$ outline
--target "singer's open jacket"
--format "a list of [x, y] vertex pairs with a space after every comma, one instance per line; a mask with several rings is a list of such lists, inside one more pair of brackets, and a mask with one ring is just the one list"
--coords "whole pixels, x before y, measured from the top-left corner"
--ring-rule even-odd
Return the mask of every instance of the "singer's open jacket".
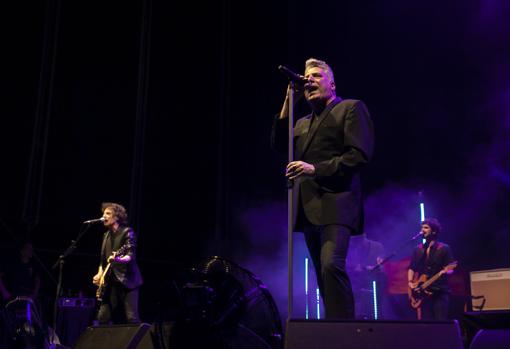
[[[316, 172], [315, 177], [302, 177], [294, 183], [294, 203], [295, 231], [301, 231], [303, 220], [299, 215], [304, 213], [309, 222], [316, 225], [340, 224], [350, 227], [355, 235], [362, 233], [363, 219], [363, 208], [360, 175], [361, 168], [370, 161], [373, 151], [374, 137], [373, 124], [368, 111], [364, 103], [358, 100], [342, 100], [336, 97], [312, 123], [313, 113], [298, 120], [294, 128], [294, 161], [300, 160], [314, 165]], [[276, 117], [273, 127], [271, 140], [273, 148], [285, 152], [288, 148], [288, 119], [280, 119]]]
[[[143, 283], [142, 278], [136, 259], [136, 250], [137, 242], [135, 233], [132, 228], [126, 227], [120, 227], [115, 233], [108, 231], [104, 233], [101, 251], [101, 265], [104, 270], [108, 258], [113, 251], [117, 251], [124, 246], [126, 252], [123, 255], [130, 255], [131, 261], [127, 263], [112, 263], [110, 277], [114, 277], [128, 289], [133, 289], [140, 286]], [[112, 246], [107, 246], [110, 242], [110, 237], [114, 238]]]

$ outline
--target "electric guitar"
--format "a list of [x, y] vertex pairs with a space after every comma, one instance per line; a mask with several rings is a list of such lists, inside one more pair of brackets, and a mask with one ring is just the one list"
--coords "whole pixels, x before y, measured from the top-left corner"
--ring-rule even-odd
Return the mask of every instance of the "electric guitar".
[[447, 265], [440, 271], [429, 279], [428, 280], [425, 274], [420, 275], [418, 279], [413, 282], [418, 283], [417, 287], [408, 289], [409, 298], [412, 308], [416, 309], [420, 307], [424, 298], [433, 295], [431, 291], [426, 289], [444, 274], [456, 268], [459, 262], [455, 261]]
[[[106, 281], [111, 268], [111, 266], [112, 262], [108, 262], [100, 278], [98, 287], [96, 291], [96, 298], [99, 302], [103, 302], [102, 301], [105, 291], [107, 285]], [[111, 257], [114, 258], [119, 255], [124, 255], [128, 247], [129, 246], [125, 245], [121, 247], [116, 251], [112, 252], [112, 253]]]

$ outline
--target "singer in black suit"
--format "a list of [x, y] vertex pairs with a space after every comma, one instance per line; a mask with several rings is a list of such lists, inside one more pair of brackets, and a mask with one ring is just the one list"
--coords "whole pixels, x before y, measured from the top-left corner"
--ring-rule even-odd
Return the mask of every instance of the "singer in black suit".
[[[294, 195], [294, 210], [296, 219], [294, 230], [304, 232], [306, 241], [316, 272], [319, 286], [326, 310], [326, 318], [354, 318], [354, 300], [350, 280], [346, 270], [346, 258], [351, 235], [362, 233], [363, 219], [363, 209], [360, 171], [370, 160], [373, 150], [374, 137], [372, 120], [364, 103], [359, 100], [344, 100], [336, 96], [336, 86], [331, 68], [323, 61], [311, 58], [306, 61], [304, 77], [300, 77], [301, 81], [297, 81], [296, 102], [303, 95], [312, 109], [312, 113], [298, 120], [294, 128], [294, 160], [286, 166], [286, 176], [293, 185]], [[281, 111], [275, 120], [272, 133], [272, 146], [279, 151], [287, 151], [288, 138], [289, 86], [286, 98]]]
[[[97, 319], [100, 324], [106, 324], [112, 321], [115, 323], [139, 323], [138, 306], [139, 289], [142, 283], [142, 278], [136, 260], [136, 247], [137, 245], [136, 236], [132, 228], [127, 226], [127, 214], [125, 209], [122, 205], [114, 203], [102, 203], [102, 209], [104, 221], [104, 226], [108, 229], [103, 238], [101, 250], [101, 259], [98, 272], [93, 278], [93, 283], [99, 286], [99, 281], [107, 264], [111, 262], [110, 272], [106, 277], [106, 285], [105, 294], [97, 315]], [[123, 247], [124, 252], [114, 256], [111, 255]]]

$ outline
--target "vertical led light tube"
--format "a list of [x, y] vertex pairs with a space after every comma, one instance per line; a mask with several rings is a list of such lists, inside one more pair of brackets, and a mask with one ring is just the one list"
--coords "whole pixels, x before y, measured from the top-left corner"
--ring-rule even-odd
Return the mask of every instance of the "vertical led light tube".
[[305, 258], [305, 319], [308, 319], [309, 317], [309, 303], [308, 284], [308, 258]]
[[378, 312], [377, 295], [377, 291], [376, 280], [372, 281], [372, 289], [373, 297], [374, 315], [374, 319], [377, 320], [378, 318]]
[[[423, 222], [425, 219], [425, 206], [423, 202], [421, 202], [420, 205], [420, 222]], [[423, 237], [422, 242], [424, 245], [426, 241]]]
[[316, 288], [316, 292], [317, 306], [317, 319], [320, 319], [320, 295], [319, 288]]

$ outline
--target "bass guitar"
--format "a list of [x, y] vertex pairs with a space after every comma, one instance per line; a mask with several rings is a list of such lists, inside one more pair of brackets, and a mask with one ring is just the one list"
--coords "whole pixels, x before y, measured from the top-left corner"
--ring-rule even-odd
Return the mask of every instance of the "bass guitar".
[[426, 289], [431, 285], [444, 274], [456, 268], [459, 262], [455, 261], [445, 266], [441, 271], [440, 271], [429, 279], [428, 280], [425, 274], [420, 275], [413, 283], [418, 285], [414, 288], [409, 288], [408, 291], [409, 298], [412, 308], [416, 309], [420, 307], [424, 298], [433, 295], [431, 291]]

